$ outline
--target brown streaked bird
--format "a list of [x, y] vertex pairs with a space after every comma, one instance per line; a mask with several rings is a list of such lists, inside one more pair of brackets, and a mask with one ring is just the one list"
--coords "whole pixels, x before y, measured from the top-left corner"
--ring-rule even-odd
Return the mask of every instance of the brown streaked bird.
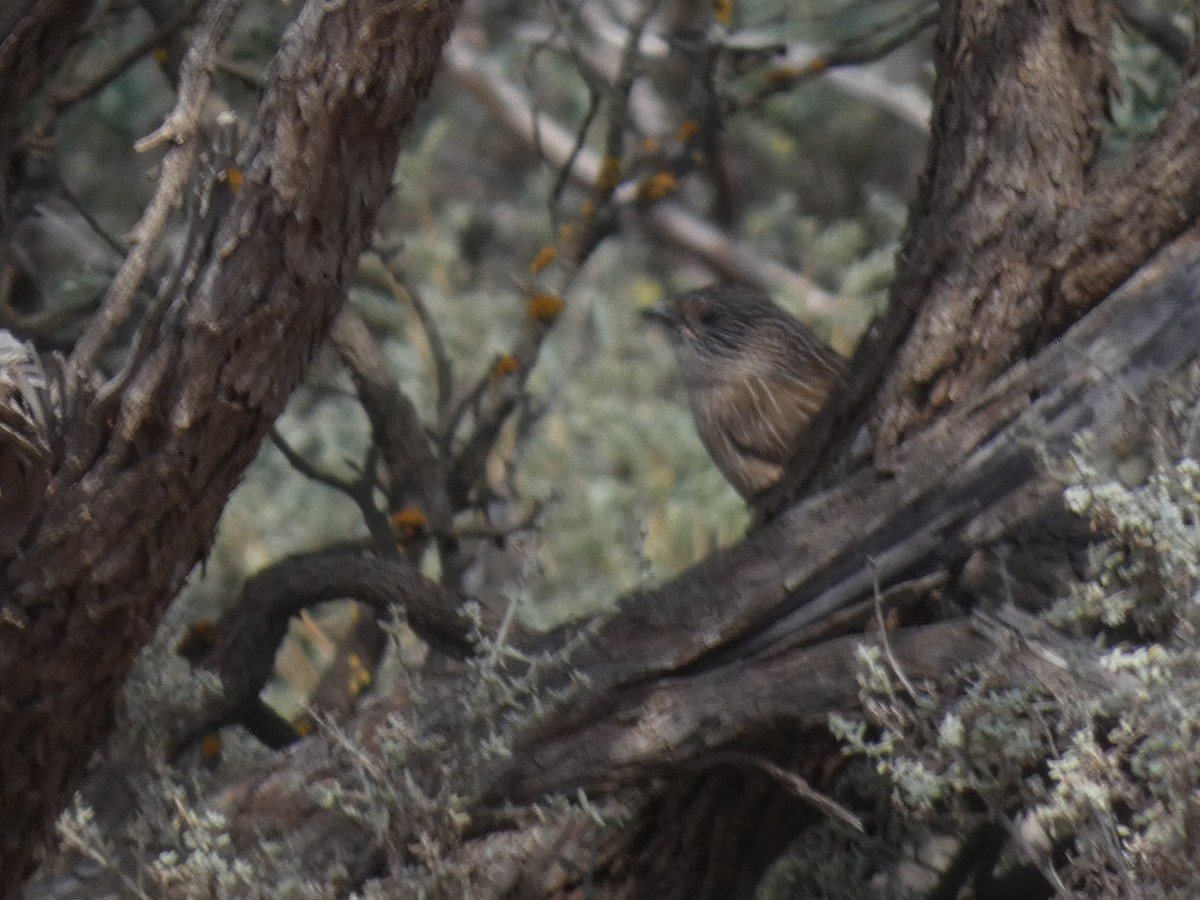
[[759, 289], [718, 283], [663, 301], [645, 310], [643, 315], [664, 325], [675, 352], [699, 437], [721, 473], [748, 502], [777, 482], [811, 420], [846, 374], [846, 361]]

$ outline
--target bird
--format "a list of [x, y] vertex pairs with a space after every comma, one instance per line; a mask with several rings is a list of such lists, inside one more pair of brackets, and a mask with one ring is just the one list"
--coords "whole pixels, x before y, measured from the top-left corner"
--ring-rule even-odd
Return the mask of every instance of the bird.
[[646, 308], [642, 315], [663, 327], [673, 348], [699, 437], [716, 466], [735, 490], [750, 504], [778, 481], [809, 424], [834, 389], [845, 381], [847, 366], [845, 359], [757, 288], [719, 282], [667, 299]]

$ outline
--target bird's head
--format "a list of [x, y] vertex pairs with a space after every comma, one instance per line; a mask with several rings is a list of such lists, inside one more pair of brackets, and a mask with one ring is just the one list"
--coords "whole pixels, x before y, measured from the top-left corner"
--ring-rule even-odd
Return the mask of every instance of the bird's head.
[[712, 368], [738, 362], [757, 345], [755, 336], [770, 330], [773, 325], [787, 318], [786, 314], [761, 292], [753, 289], [730, 285], [713, 285], [676, 296], [659, 302], [643, 311], [643, 317], [658, 324], [664, 329], [676, 352], [685, 380], [700, 378], [709, 379], [715, 374]]

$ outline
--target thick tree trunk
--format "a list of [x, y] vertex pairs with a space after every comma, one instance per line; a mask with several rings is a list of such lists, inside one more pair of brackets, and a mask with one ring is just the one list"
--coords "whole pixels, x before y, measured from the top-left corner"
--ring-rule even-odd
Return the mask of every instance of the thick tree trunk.
[[64, 450], [39, 521], [3, 572], [4, 608], [0, 627], [0, 896], [14, 896], [50, 819], [67, 801], [108, 729], [113, 701], [134, 656], [151, 636], [168, 601], [207, 549], [224, 502], [329, 331], [390, 182], [401, 134], [431, 82], [458, 5], [454, 0], [386, 4], [354, 0], [340, 4], [308, 3], [286, 33], [244, 154], [245, 181], [220, 222], [190, 296], [173, 297], [159, 334], [144, 356], [132, 362], [125, 390], [99, 400], [78, 382], [59, 428]]
[[[1107, 6], [1097, 0], [1037, 3], [943, 3], [933, 146], [890, 309], [864, 342], [847, 395], [820, 422], [777, 501], [803, 483], [823, 486], [661, 589], [637, 592], [601, 621], [524, 642], [523, 651], [563, 651], [540, 675], [542, 706], [516, 716], [507, 705], [493, 714], [509, 726], [512, 756], [471, 754], [480, 744], [450, 683], [413, 708], [406, 697], [384, 698], [351, 726], [369, 746], [392, 711], [405, 711], [421, 741], [404, 760], [421, 798], [453, 796], [468, 825], [453, 860], [480, 876], [471, 896], [746, 897], [773, 853], [810, 821], [809, 806], [783, 797], [770, 763], [787, 765], [820, 787], [826, 739], [811, 737], [829, 713], [856, 703], [855, 649], [877, 612], [905, 611], [932, 591], [952, 587], [966, 558], [1040, 522], [1062, 488], [1039, 464], [1065, 454], [1080, 428], [1106, 429], [1128, 412], [1125, 401], [1200, 352], [1200, 146], [1194, 142], [1200, 78], [1188, 78], [1157, 132], [1132, 156], [1098, 173], [1094, 159], [1109, 76]], [[2, 757], [4, 804], [36, 823], [78, 776], [79, 751], [103, 731], [106, 710], [78, 687], [81, 666], [99, 672], [105, 702], [166, 597], [203, 546], [226, 492], [336, 310], [348, 257], [336, 251], [312, 265], [313, 234], [361, 242], [365, 206], [384, 171], [373, 121], [334, 116], [344, 140], [318, 133], [326, 164], [312, 169], [272, 157], [308, 92], [294, 85], [320, 69], [283, 70], [264, 112], [259, 162], [225, 225], [233, 256], [216, 266], [216, 289], [181, 311], [185, 350], [178, 360], [153, 355], [143, 364], [144, 396], [115, 411], [115, 432], [83, 418], [73, 441], [88, 450], [60, 478], [52, 506], [12, 581], [18, 623], [0, 632], [0, 677], [31, 705], [3, 709], [18, 753]], [[219, 799], [236, 837], [248, 846], [265, 835], [286, 836], [290, 853], [318, 869], [331, 859], [374, 860], [377, 848], [361, 823], [291, 787], [338, 783], [347, 763], [334, 742], [317, 739]], [[970, 619], [912, 625], [887, 634], [887, 649], [910, 679], [930, 678], [990, 651], [991, 636]], [[498, 808], [580, 790], [625, 798], [634, 821], [605, 835], [583, 820], [509, 829]], [[157, 502], [184, 501], [147, 519], [129, 503], [128, 487], [155, 491]], [[410, 848], [427, 822], [391, 821], [388, 842]], [[872, 464], [849, 452], [864, 422], [877, 424]], [[406, 34], [441, 34], [446, 22], [420, 18]], [[365, 182], [344, 182], [350, 164], [367, 167]], [[406, 49], [411, 74], [432, 63]], [[564, 857], [588, 875], [564, 875]], [[187, 386], [216, 384], [215, 398]], [[45, 783], [52, 799], [30, 797]]]
[[[804, 728], [855, 702], [854, 632], [873, 619], [877, 589], [885, 612], [953, 583], [965, 559], [1054, 514], [1061, 485], [1041, 468], [1041, 456], [1061, 459], [1082, 427], [1105, 429], [1130, 412], [1125, 401], [1200, 353], [1200, 233], [1200, 148], [1185, 139], [1194, 130], [1200, 78], [1186, 81], [1159, 128], [1132, 156], [1096, 173], [1093, 163], [1109, 80], [1107, 8], [1103, 3], [968, 3], [945, 3], [938, 44], [937, 114], [929, 169], [902, 257], [892, 307], [864, 342], [847, 396], [819, 426], [815, 445], [801, 452], [790, 488], [815, 481], [827, 485], [660, 590], [630, 595], [615, 615], [595, 625], [560, 673], [562, 688], [575, 670], [587, 673], [589, 687], [516, 733], [513, 761], [485, 764], [469, 809], [481, 816], [502, 801], [529, 802], [553, 791], [604, 794], [675, 776], [633, 800], [634, 821], [608, 842], [577, 823], [563, 824], [555, 853], [596, 869], [585, 879], [553, 881], [542, 856], [515, 838], [493, 835], [465, 843], [456, 859], [489, 873], [490, 896], [566, 896], [593, 888], [605, 897], [746, 897], [769, 854], [751, 854], [741, 838], [752, 833], [758, 847], [778, 847], [794, 836], [806, 817], [794, 806], [774, 816], [768, 804], [731, 800], [752, 795], [769, 776], [733, 774], [712, 759], [714, 748], [757, 748], [781, 727], [799, 742]], [[294, 766], [229, 793], [225, 807], [245, 835], [266, 822], [299, 818], [279, 785], [336, 778], [336, 764], [317, 743], [296, 756]], [[925, 678], [987, 653], [992, 643], [967, 620], [893, 632], [889, 648], [911, 679]], [[875, 465], [864, 467], [848, 453], [862, 422], [877, 422]], [[347, 828], [338, 815], [307, 808], [312, 839]], [[422, 725], [425, 734], [454, 735], [454, 723], [434, 717]], [[539, 644], [551, 648], [571, 639], [566, 629]], [[1112, 293], [1106, 303], [1065, 335], [1066, 328]], [[497, 842], [505, 840], [510, 866], [496, 862]], [[439, 778], [413, 760], [428, 789]], [[359, 725], [367, 735], [383, 713], [375, 711]]]
[[[721, 898], [746, 896], [772, 855], [813, 819], [812, 800], [790, 789], [773, 764], [821, 789], [835, 772], [837, 755], [821, 730], [829, 713], [853, 710], [858, 699], [856, 647], [881, 643], [880, 635], [860, 633], [881, 611], [908, 615], [934, 590], [946, 591], [964, 560], [1016, 538], [1012, 572], [1029, 574], [1020, 558], [1023, 547], [1035, 557], [1067, 536], [1054, 516], [1045, 535], [1036, 528], [1061, 494], [1062, 485], [1042, 461], [1065, 459], [1083, 427], [1105, 434], [1138, 413], [1129, 402], [1200, 354], [1200, 228], [1193, 227], [1075, 327], [1032, 359], [900, 446], [885, 469], [871, 467], [813, 496], [662, 588], [629, 596], [616, 614], [592, 626], [577, 649], [545, 676], [544, 699], [553, 687], [568, 692], [514, 727], [511, 759], [480, 756], [477, 737], [462, 729], [461, 685], [434, 686], [416, 707], [407, 695], [382, 698], [356, 720], [351, 731], [370, 747], [390, 714], [403, 715], [427, 745], [455, 747], [453, 766], [445, 755], [411, 752], [407, 768], [426, 798], [450, 790], [464, 803], [474, 836], [449, 852], [452, 862], [478, 875], [472, 898], [575, 896], [585, 883], [598, 897]], [[298, 859], [357, 858], [373, 841], [359, 823], [289, 786], [337, 786], [348, 764], [336, 743], [312, 739], [258, 777], [228, 789], [217, 803], [247, 848], [264, 834], [283, 834]], [[935, 679], [992, 651], [995, 634], [985, 622], [959, 619], [889, 631], [886, 649], [913, 684]], [[506, 801], [529, 804], [555, 792], [571, 797], [583, 789], [596, 801], [617, 795], [633, 813], [633, 820], [605, 832], [585, 817], [514, 829], [494, 813]], [[428, 822], [394, 821], [388, 839], [405, 847]], [[541, 649], [575, 641], [574, 626], [543, 640]], [[1034, 583], [1028, 602], [1043, 605], [1056, 597]], [[567, 687], [580, 670], [588, 675], [587, 687]]]

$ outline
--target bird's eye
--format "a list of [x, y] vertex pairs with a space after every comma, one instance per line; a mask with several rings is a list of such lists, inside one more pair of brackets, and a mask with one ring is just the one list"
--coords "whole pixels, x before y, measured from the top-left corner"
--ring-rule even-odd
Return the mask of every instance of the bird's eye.
[[719, 318], [719, 314], [717, 310], [710, 308], [699, 311], [698, 318], [699, 323], [702, 327], [709, 328], [717, 324]]

